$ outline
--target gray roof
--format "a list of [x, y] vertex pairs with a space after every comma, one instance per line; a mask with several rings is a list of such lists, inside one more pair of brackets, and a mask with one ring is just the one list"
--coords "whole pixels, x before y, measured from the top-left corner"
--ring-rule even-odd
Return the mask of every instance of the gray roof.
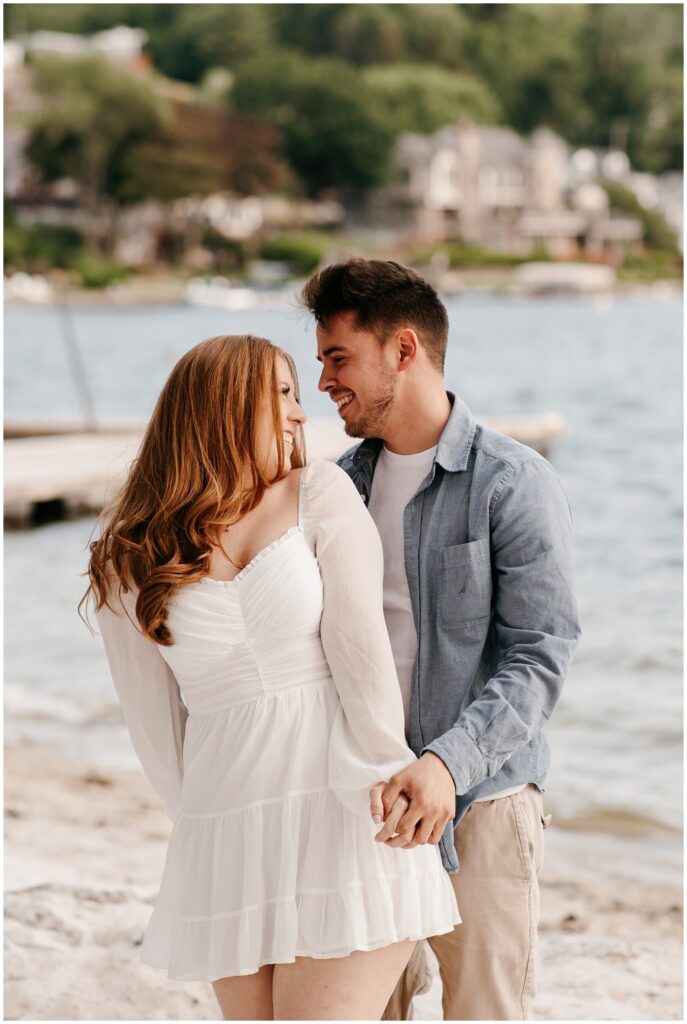
[[510, 166], [514, 164], [525, 165], [530, 162], [532, 146], [556, 141], [563, 145], [563, 141], [548, 129], [542, 128], [535, 130], [529, 138], [523, 137], [510, 128], [498, 126], [477, 126], [465, 125], [464, 129], [458, 124], [450, 124], [439, 129], [431, 135], [424, 135], [416, 133], [404, 133], [400, 138], [398, 146], [398, 154], [406, 159], [426, 162], [438, 151], [446, 148], [460, 150], [463, 130], [473, 130], [479, 139], [479, 158], [481, 162], [494, 166], [505, 164]]

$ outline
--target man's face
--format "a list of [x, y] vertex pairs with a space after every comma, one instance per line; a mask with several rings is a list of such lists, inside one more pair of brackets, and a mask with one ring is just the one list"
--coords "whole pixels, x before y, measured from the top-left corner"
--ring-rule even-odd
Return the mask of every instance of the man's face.
[[317, 326], [318, 359], [323, 365], [318, 387], [337, 403], [339, 416], [343, 419], [345, 433], [355, 438], [382, 437], [395, 401], [398, 376], [394, 368], [393, 349], [389, 346], [382, 347], [373, 332], [353, 330], [354, 314], [349, 312], [331, 319], [326, 328]]

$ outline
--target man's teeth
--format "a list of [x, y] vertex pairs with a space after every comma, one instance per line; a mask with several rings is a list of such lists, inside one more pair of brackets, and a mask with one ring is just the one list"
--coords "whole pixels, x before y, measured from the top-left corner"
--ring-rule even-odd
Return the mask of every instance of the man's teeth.
[[344, 405], [348, 404], [352, 400], [354, 396], [350, 394], [346, 396], [337, 401], [337, 409], [341, 409]]

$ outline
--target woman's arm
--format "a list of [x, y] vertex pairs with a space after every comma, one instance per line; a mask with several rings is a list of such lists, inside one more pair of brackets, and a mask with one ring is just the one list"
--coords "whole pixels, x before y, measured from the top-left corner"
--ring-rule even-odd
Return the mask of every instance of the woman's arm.
[[330, 783], [343, 803], [362, 813], [370, 814], [369, 788], [417, 760], [405, 741], [403, 703], [383, 611], [383, 553], [378, 531], [351, 479], [335, 464], [317, 460], [308, 467], [303, 485], [302, 520], [318, 560], [324, 588], [321, 640], [341, 702], [330, 743]]
[[96, 614], [105, 647], [111, 673], [134, 749], [153, 788], [163, 801], [168, 816], [173, 822], [179, 809], [183, 771], [183, 743], [187, 714], [176, 679], [161, 655], [156, 644], [141, 633], [135, 615], [135, 594], [130, 591], [118, 601], [114, 593], [110, 599], [117, 612], [104, 605]]

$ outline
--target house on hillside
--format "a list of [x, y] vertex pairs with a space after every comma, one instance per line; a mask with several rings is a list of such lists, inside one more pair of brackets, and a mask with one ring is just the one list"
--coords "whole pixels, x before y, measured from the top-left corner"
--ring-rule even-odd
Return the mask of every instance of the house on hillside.
[[65, 57], [80, 57], [92, 54], [101, 54], [113, 63], [132, 71], [143, 71], [149, 68], [149, 59], [143, 50], [149, 35], [143, 29], [121, 25], [87, 36], [61, 32], [47, 31], [38, 31], [24, 36], [18, 41], [26, 53], [39, 55], [50, 54]]
[[605, 180], [618, 182], [630, 190], [645, 208], [659, 211], [676, 237], [681, 251], [683, 250], [683, 200], [684, 176], [681, 171], [671, 171], [658, 175], [633, 171], [627, 155], [620, 151], [586, 147], [577, 150], [572, 154], [570, 162], [572, 183], [578, 188]]
[[600, 187], [579, 194], [570, 181], [570, 150], [564, 140], [543, 126], [524, 138], [508, 127], [479, 126], [463, 121], [442, 128], [430, 135], [402, 134], [395, 153], [397, 183], [374, 193], [360, 219], [414, 242], [457, 240], [502, 252], [528, 256], [541, 247], [555, 258], [571, 258], [583, 251], [602, 257], [619, 258], [625, 246], [637, 244], [641, 238], [641, 225], [635, 218], [610, 216], [605, 194]]

